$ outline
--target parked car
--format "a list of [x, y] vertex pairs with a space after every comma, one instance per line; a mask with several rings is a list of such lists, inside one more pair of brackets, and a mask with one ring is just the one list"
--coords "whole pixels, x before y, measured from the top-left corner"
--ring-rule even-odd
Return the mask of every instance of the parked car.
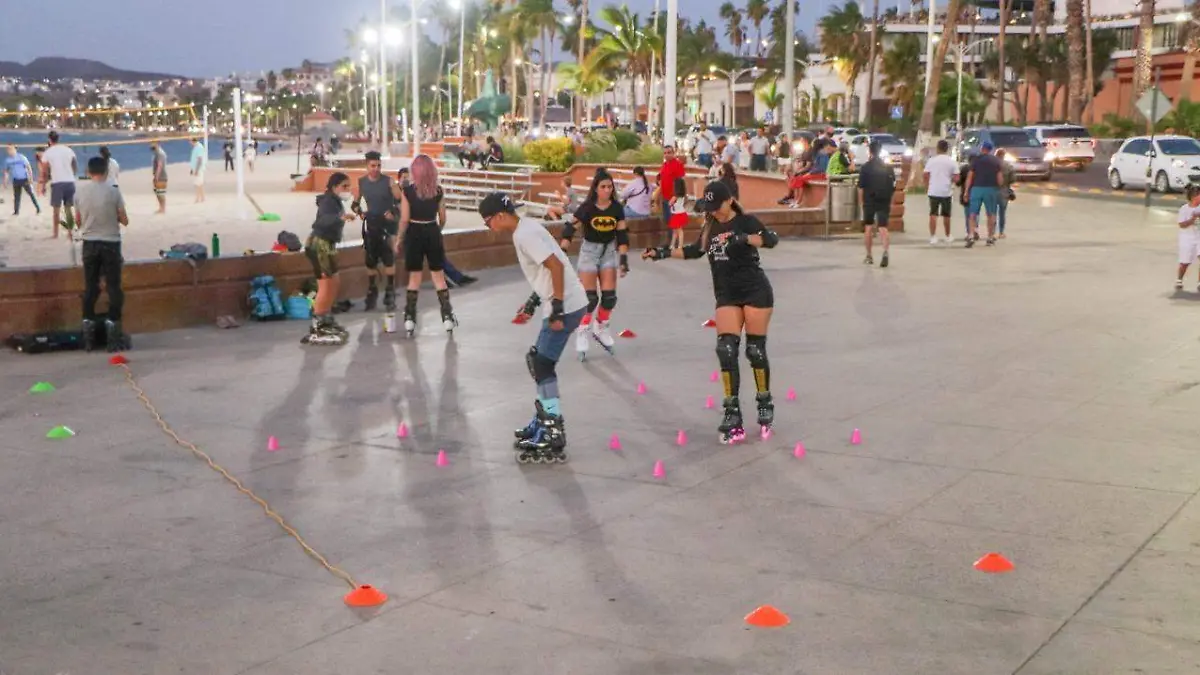
[[787, 158], [788, 157], [799, 156], [808, 151], [816, 137], [815, 133], [805, 130], [795, 130], [792, 135], [792, 141], [790, 145], [790, 150], [785, 148], [783, 152], [780, 152], [779, 143], [784, 139], [784, 135], [781, 133], [775, 138], [771, 146], [770, 151], [774, 156]]
[[1180, 190], [1190, 183], [1200, 183], [1200, 144], [1194, 138], [1183, 136], [1158, 136], [1152, 137], [1140, 136], [1127, 139], [1111, 158], [1108, 172], [1109, 184], [1114, 190], [1126, 187], [1145, 187], [1147, 180], [1152, 180], [1152, 186], [1156, 191], [1165, 193], [1174, 190]]
[[905, 157], [910, 158], [913, 153], [912, 149], [902, 140], [891, 134], [883, 133], [874, 133], [870, 134], [861, 134], [851, 137], [849, 141], [852, 157], [855, 163], [860, 165], [869, 159], [869, 143], [877, 140], [881, 146], [881, 158], [884, 162], [895, 165], [900, 164]]
[[1096, 142], [1087, 129], [1077, 125], [1063, 124], [1027, 125], [1026, 130], [1031, 132], [1044, 146], [1055, 154], [1054, 166], [1074, 166], [1076, 170], [1082, 172], [1094, 161]]
[[990, 142], [995, 150], [1005, 149], [1006, 161], [1012, 165], [1018, 178], [1032, 178], [1049, 181], [1052, 177], [1055, 154], [1043, 146], [1032, 133], [1022, 128], [1003, 126], [971, 128], [964, 131], [963, 140], [956, 146], [956, 155], [960, 161], [968, 162], [980, 153], [980, 148], [984, 142]]

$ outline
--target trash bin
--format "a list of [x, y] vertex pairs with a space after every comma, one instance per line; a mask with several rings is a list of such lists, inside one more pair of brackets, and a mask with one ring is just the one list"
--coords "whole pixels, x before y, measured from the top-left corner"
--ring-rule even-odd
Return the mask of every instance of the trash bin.
[[852, 222], [857, 220], [859, 212], [858, 205], [858, 199], [857, 176], [850, 175], [843, 177], [835, 177], [830, 180], [828, 197], [830, 205], [830, 222]]

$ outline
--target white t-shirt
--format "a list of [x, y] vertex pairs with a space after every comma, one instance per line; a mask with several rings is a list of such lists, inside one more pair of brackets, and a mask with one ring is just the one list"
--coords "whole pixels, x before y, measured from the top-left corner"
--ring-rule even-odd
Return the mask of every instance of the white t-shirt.
[[758, 136], [756, 135], [750, 139], [749, 143], [750, 153], [753, 155], [765, 155], [768, 153], [770, 146], [770, 140], [764, 136]]
[[695, 140], [695, 150], [696, 154], [703, 154], [708, 155], [712, 154], [715, 139], [711, 131], [707, 130], [701, 130], [696, 133]]
[[740, 154], [738, 146], [735, 143], [729, 142], [722, 151], [721, 158], [722, 163], [738, 164], [738, 159]]
[[111, 186], [117, 186], [119, 183], [120, 168], [119, 164], [115, 159], [110, 157], [107, 164], [106, 183]]
[[929, 174], [927, 193], [930, 197], [944, 198], [953, 196], [953, 180], [958, 172], [958, 167], [955, 161], [948, 155], [940, 154], [929, 159], [924, 168], [924, 172]]
[[49, 166], [50, 170], [51, 184], [64, 183], [73, 183], [76, 179], [75, 171], [72, 167], [72, 163], [76, 160], [75, 152], [70, 148], [61, 144], [53, 144], [42, 155], [43, 162]]
[[1190, 204], [1186, 203], [1180, 207], [1177, 218], [1177, 223], [1182, 225], [1182, 224], [1191, 222], [1192, 223], [1191, 227], [1196, 230], [1197, 224], [1191, 221], [1198, 215], [1200, 215], [1200, 207], [1192, 207]]
[[635, 176], [626, 186], [621, 193], [621, 197], [625, 200], [625, 204], [627, 209], [639, 214], [648, 215], [651, 210], [651, 194], [653, 190], [648, 183], [644, 184], [641, 177]]
[[588, 303], [585, 291], [567, 256], [545, 227], [541, 221], [529, 218], [520, 218], [517, 227], [513, 233], [513, 240], [519, 264], [527, 280], [542, 301], [544, 317], [549, 318], [552, 311], [553, 284], [550, 272], [543, 264], [551, 255], [558, 257], [564, 267], [563, 311], [568, 314], [585, 308]]

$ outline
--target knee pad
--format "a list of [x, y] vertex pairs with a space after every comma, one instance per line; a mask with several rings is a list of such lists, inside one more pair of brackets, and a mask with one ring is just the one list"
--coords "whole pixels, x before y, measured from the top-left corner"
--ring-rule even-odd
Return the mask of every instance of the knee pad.
[[526, 356], [527, 366], [532, 377], [536, 383], [541, 383], [556, 376], [556, 362], [538, 353], [536, 347], [531, 347]]
[[586, 295], [588, 300], [587, 313], [590, 314], [595, 310], [600, 301], [599, 298], [599, 294], [594, 290], [587, 290]]
[[767, 367], [768, 362], [766, 350], [766, 335], [747, 335], [746, 356], [752, 368], [759, 369]]
[[740, 336], [732, 334], [720, 334], [717, 339], [717, 351], [718, 361], [722, 370], [735, 370], [737, 367]]
[[616, 290], [605, 290], [601, 291], [600, 308], [611, 311], [615, 306], [617, 302]]

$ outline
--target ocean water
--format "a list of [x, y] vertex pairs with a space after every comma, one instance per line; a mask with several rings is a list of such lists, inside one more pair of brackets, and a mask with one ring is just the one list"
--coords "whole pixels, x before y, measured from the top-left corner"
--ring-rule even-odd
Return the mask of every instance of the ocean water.
[[[74, 149], [79, 160], [80, 174], [84, 172], [87, 160], [98, 155], [99, 146], [108, 144], [112, 155], [123, 171], [151, 167], [152, 158], [148, 138], [143, 142], [124, 145], [110, 145], [115, 141], [143, 140], [127, 135], [116, 134], [60, 132], [60, 142], [69, 145]], [[20, 145], [37, 144], [43, 146], [47, 145], [47, 134], [44, 130], [18, 131], [0, 131], [0, 156], [4, 155], [3, 147], [12, 144]], [[191, 155], [190, 143], [186, 140], [163, 141], [162, 146], [167, 155], [169, 163], [187, 162]], [[222, 147], [225, 139], [220, 136], [210, 136], [208, 152], [211, 169], [219, 169], [223, 163]], [[18, 148], [25, 155], [33, 162], [35, 148]], [[259, 148], [260, 153], [265, 152], [269, 141], [260, 141]]]

